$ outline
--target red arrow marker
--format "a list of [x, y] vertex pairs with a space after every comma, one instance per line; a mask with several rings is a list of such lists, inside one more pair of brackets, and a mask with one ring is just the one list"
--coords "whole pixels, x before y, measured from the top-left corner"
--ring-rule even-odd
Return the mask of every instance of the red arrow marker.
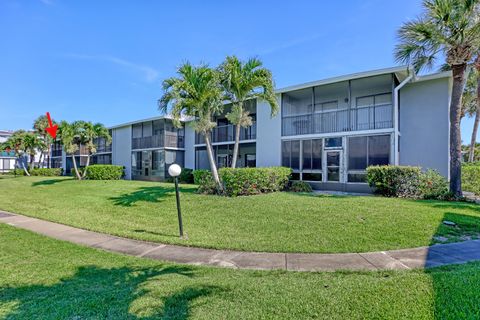
[[49, 123], [49, 127], [46, 128], [46, 131], [51, 135], [53, 139], [55, 139], [57, 134], [58, 125], [53, 125], [49, 112], [46, 112], [46, 115]]

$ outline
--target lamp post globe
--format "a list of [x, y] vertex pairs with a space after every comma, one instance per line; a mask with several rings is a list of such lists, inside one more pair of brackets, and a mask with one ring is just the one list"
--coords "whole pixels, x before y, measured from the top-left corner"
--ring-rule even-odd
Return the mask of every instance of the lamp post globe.
[[178, 177], [181, 173], [182, 169], [181, 168], [178, 164], [173, 164], [169, 166], [168, 171], [169, 175], [173, 177]]

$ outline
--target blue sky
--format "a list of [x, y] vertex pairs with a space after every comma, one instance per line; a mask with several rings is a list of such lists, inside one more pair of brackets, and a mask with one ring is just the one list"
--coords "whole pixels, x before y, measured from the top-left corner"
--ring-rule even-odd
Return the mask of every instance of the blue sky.
[[[0, 129], [30, 128], [34, 118], [49, 111], [55, 120], [89, 120], [111, 125], [157, 115], [156, 102], [161, 95], [160, 81], [174, 74], [177, 66], [183, 61], [188, 60], [194, 63], [205, 62], [216, 66], [226, 55], [235, 54], [242, 58], [258, 56], [273, 73], [277, 87], [281, 87], [354, 72], [394, 66], [393, 52], [396, 31], [404, 21], [414, 18], [421, 11], [420, 0], [296, 1], [118, 1], [14, 0], [1, 0], [0, 8]], [[473, 120], [467, 118], [462, 125], [464, 141], [469, 140]]]

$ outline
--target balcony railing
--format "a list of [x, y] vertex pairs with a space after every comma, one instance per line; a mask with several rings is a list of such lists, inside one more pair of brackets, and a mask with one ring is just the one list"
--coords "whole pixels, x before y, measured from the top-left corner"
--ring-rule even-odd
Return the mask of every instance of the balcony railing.
[[62, 156], [62, 150], [54, 149], [56, 150], [52, 150], [51, 152], [51, 156], [54, 157], [58, 157]]
[[105, 153], [112, 152], [112, 144], [106, 145], [102, 144], [104, 145], [98, 145], [97, 148], [97, 153]]
[[[216, 127], [212, 130], [211, 139], [213, 143], [220, 142], [233, 142], [235, 139], [235, 125], [224, 125]], [[256, 123], [253, 123], [252, 126], [245, 128], [241, 128], [240, 135], [240, 140], [252, 140], [256, 139]], [[203, 135], [196, 134], [196, 144], [203, 144], [205, 143]]]
[[4, 151], [0, 151], [0, 157], [15, 157], [15, 152], [13, 151], [8, 151], [10, 152]]
[[137, 149], [158, 148], [166, 147], [175, 148], [184, 148], [184, 136], [173, 133], [164, 133], [166, 134], [155, 135], [146, 137], [136, 138], [132, 138], [132, 149]]
[[382, 105], [356, 108], [349, 110], [342, 110], [304, 115], [294, 116], [285, 116], [282, 120], [282, 135], [286, 136], [322, 133], [330, 133], [352, 131], [371, 130], [378, 129], [393, 128], [393, 109], [391, 104]]

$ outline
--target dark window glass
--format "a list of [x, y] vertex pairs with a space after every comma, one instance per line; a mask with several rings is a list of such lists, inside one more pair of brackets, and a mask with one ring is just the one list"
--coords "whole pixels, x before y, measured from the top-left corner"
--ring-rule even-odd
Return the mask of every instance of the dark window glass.
[[340, 137], [336, 138], [329, 138], [325, 139], [325, 147], [327, 148], [331, 148], [342, 147], [342, 138]]
[[136, 124], [132, 125], [132, 138], [141, 138], [142, 136], [142, 124], [140, 123], [141, 124]]
[[322, 174], [320, 173], [303, 173], [302, 178], [303, 180], [308, 181], [322, 181]]
[[367, 137], [352, 137], [348, 139], [348, 170], [365, 170], [367, 166]]
[[291, 144], [291, 168], [294, 169], [300, 169], [300, 141], [298, 140], [296, 141], [292, 141]]
[[321, 170], [322, 168], [322, 140], [320, 139], [315, 139], [317, 140], [312, 140], [312, 169], [315, 170]]
[[247, 154], [245, 155], [246, 163], [246, 167], [256, 167], [256, 154]]
[[312, 141], [310, 140], [305, 140], [301, 143], [303, 143], [303, 169], [306, 170], [311, 170], [312, 168]]
[[291, 180], [300, 180], [300, 174], [298, 173], [292, 173], [291, 176]]
[[373, 136], [369, 137], [368, 148], [368, 165], [389, 165], [390, 147], [390, 136], [386, 135], [387, 136]]
[[282, 144], [282, 166], [289, 167], [290, 167], [290, 160], [291, 146], [291, 142], [289, 141], [283, 141]]
[[366, 174], [360, 173], [356, 173], [352, 174], [348, 174], [348, 182], [357, 182], [362, 183], [366, 182]]

